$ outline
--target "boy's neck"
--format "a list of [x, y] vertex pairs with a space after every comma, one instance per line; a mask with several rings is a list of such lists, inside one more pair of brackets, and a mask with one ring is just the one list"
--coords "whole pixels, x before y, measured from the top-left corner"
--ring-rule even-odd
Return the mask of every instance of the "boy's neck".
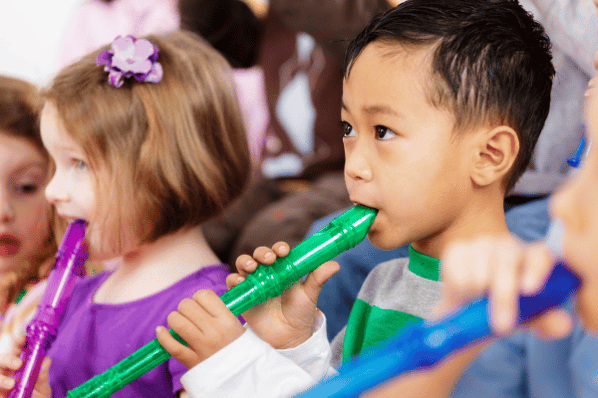
[[470, 240], [484, 236], [503, 237], [501, 236], [510, 235], [507, 227], [504, 210], [504, 197], [501, 195], [487, 195], [487, 192], [477, 192], [479, 195], [473, 195], [472, 199], [459, 217], [437, 233], [412, 243], [412, 247], [418, 252], [434, 258], [441, 259], [445, 249], [450, 245], [456, 242]]

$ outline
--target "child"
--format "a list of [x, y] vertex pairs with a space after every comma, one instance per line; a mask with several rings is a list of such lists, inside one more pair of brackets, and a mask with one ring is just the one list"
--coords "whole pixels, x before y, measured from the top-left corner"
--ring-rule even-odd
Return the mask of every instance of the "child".
[[[182, 379], [192, 396], [285, 396], [305, 388], [330, 373], [329, 357], [346, 360], [395, 334], [410, 322], [428, 318], [439, 294], [438, 272], [439, 256], [449, 243], [483, 234], [499, 237], [508, 235], [502, 200], [524, 171], [548, 113], [553, 73], [549, 42], [541, 26], [513, 0], [474, 1], [410, 0], [379, 16], [350, 44], [347, 54], [341, 115], [344, 133], [346, 183], [352, 202], [379, 209], [368, 235], [370, 242], [385, 251], [410, 243], [409, 259], [397, 259], [380, 265], [367, 277], [346, 327], [329, 347], [325, 334], [325, 323], [314, 307], [322, 284], [337, 269], [335, 263], [327, 263], [278, 298], [243, 314], [252, 329], [243, 333], [228, 325], [236, 320], [219, 299], [208, 292], [195, 296], [195, 302], [170, 315], [169, 323], [190, 345], [184, 348], [161, 330], [157, 334], [164, 347], [191, 369]], [[288, 245], [279, 242], [272, 250], [260, 246], [252, 256], [240, 256], [235, 263], [243, 276], [229, 276], [229, 285], [235, 285], [259, 263], [269, 264], [288, 253]], [[196, 320], [211, 316], [211, 329]], [[412, 389], [421, 391], [424, 380], [420, 380]], [[228, 347], [224, 342], [236, 338]], [[428, 386], [442, 390], [442, 385]]]
[[[45, 93], [45, 104], [41, 116], [42, 139], [56, 165], [56, 172], [46, 188], [46, 195], [59, 216], [69, 221], [81, 219], [88, 223], [86, 238], [90, 259], [103, 260], [119, 256], [122, 262], [116, 269], [82, 281], [75, 286], [56, 339], [48, 353], [52, 361], [49, 374], [52, 397], [64, 397], [68, 391], [110, 367], [153, 339], [155, 326], [166, 323], [166, 317], [183, 298], [190, 297], [197, 289], [210, 289], [220, 295], [226, 290], [225, 281], [228, 270], [208, 247], [201, 231], [201, 223], [220, 212], [245, 187], [249, 158], [242, 121], [230, 79], [230, 69], [226, 61], [201, 39], [186, 31], [144, 38], [118, 37], [111, 45], [89, 55], [60, 72]], [[186, 396], [179, 381], [185, 368], [175, 360], [169, 360], [116, 393], [114, 397]], [[41, 373], [37, 388], [43, 397], [48, 395], [47, 375]], [[1, 367], [16, 369], [4, 362]]]
[[[598, 140], [598, 80], [595, 76], [590, 82], [586, 95], [587, 138], [593, 142], [579, 170], [550, 200], [549, 209], [552, 217], [562, 223], [564, 230], [561, 244], [563, 261], [580, 277], [582, 282], [574, 301], [551, 311], [527, 325], [538, 336], [522, 333], [501, 338], [466, 369], [463, 365], [455, 369], [455, 378], [443, 382], [455, 385], [452, 397], [478, 397], [482, 395], [496, 397], [592, 397], [598, 395], [598, 384], [596, 378], [598, 343], [598, 288], [595, 284], [598, 279], [596, 264], [598, 260], [598, 209], [595, 198], [598, 193], [598, 149], [595, 144]], [[490, 320], [493, 330], [500, 335], [511, 334], [514, 330], [517, 308], [517, 296], [534, 294], [543, 286], [556, 260], [542, 241], [525, 246], [510, 239], [500, 240], [484, 238], [455, 243], [448, 248], [443, 256], [443, 289], [437, 312], [444, 313], [487, 292], [491, 300]], [[413, 376], [399, 378], [388, 389], [380, 391], [380, 397], [401, 391], [402, 384]], [[455, 354], [453, 358], [463, 357], [477, 350], [475, 346]], [[593, 62], [598, 71], [598, 52]], [[593, 1], [598, 10], [598, 0]]]
[[53, 265], [56, 248], [53, 231], [50, 227], [52, 218], [50, 205], [44, 197], [44, 189], [49, 178], [49, 160], [47, 152], [43, 147], [38, 124], [38, 118], [41, 102], [37, 87], [19, 79], [4, 76], [0, 76], [0, 353], [5, 353], [12, 345], [13, 339], [24, 332], [27, 325], [34, 314], [41, 295], [45, 288], [45, 278]]

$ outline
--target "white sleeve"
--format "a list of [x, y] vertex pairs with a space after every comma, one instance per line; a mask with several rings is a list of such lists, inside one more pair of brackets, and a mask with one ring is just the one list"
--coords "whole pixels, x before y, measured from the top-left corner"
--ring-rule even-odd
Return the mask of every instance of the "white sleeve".
[[325, 320], [316, 319], [316, 330], [310, 339], [293, 349], [276, 350], [260, 339], [249, 329], [239, 338], [206, 360], [189, 370], [181, 379], [184, 388], [192, 398], [234, 397], [277, 398], [290, 397], [311, 387], [324, 377], [335, 372], [329, 365], [330, 357], [330, 350], [325, 331]]

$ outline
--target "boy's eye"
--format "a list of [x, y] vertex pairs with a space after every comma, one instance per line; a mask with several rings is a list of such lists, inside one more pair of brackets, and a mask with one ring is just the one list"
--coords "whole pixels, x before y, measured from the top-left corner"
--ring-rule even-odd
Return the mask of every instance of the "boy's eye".
[[386, 127], [382, 126], [376, 126], [375, 129], [376, 134], [376, 138], [380, 140], [386, 140], [394, 137], [396, 134], [391, 130]]
[[352, 127], [349, 123], [342, 121], [340, 123], [342, 131], [343, 137], [348, 137], [355, 136], [355, 134]]

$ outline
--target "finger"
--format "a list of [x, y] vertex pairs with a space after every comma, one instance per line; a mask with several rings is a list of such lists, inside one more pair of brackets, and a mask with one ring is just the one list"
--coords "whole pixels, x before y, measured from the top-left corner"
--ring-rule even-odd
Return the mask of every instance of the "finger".
[[509, 247], [501, 246], [499, 250], [492, 251], [493, 263], [491, 266], [494, 270], [494, 276], [490, 284], [490, 306], [491, 326], [498, 335], [510, 332], [513, 328], [515, 324], [518, 311], [519, 289], [519, 278], [522, 261], [522, 256], [519, 247], [514, 245]]
[[271, 264], [275, 261], [277, 257], [273, 250], [267, 247], [263, 246], [256, 248], [253, 254], [253, 258], [258, 262], [264, 264]]
[[569, 335], [573, 328], [573, 320], [571, 315], [566, 310], [559, 308], [549, 311], [540, 317], [531, 322], [530, 325], [534, 333], [544, 340], [552, 340], [561, 339]]
[[467, 287], [469, 282], [468, 271], [464, 265], [473, 263], [468, 245], [462, 244], [454, 244], [446, 250], [440, 268], [442, 284], [441, 291], [441, 300], [445, 309], [452, 308], [461, 304], [464, 300], [465, 292], [467, 292]]
[[235, 263], [236, 268], [241, 276], [245, 277], [250, 274], [254, 272], [258, 265], [254, 258], [245, 254], [238, 257]]
[[242, 276], [239, 274], [234, 273], [229, 275], [228, 275], [226, 279], [226, 283], [227, 287], [229, 290], [233, 288], [245, 280], [246, 278]]
[[202, 310], [208, 314], [213, 317], [221, 316], [226, 313], [230, 313], [230, 310], [226, 306], [222, 300], [216, 293], [211, 290], [201, 290], [196, 292], [193, 296], [194, 301], [201, 306]]
[[285, 242], [281, 241], [276, 243], [272, 246], [272, 249], [277, 257], [282, 257], [287, 256], [290, 250], [290, 246]]
[[[194, 294], [193, 299], [183, 299], [179, 304], [176, 312], [169, 314], [168, 319], [179, 316], [183, 318], [177, 324], [178, 327], [183, 327], [187, 328], [186, 321], [193, 325], [192, 328], [201, 331], [203, 326], [210, 323], [212, 316], [206, 312], [202, 305], [195, 300], [196, 295], [203, 291], [199, 291]], [[170, 326], [179, 333], [177, 328], [173, 325]]]
[[303, 283], [304, 290], [307, 297], [315, 304], [317, 300], [323, 285], [330, 277], [340, 270], [340, 265], [335, 261], [328, 261], [319, 266], [319, 267], [308, 275]]
[[32, 396], [32, 398], [37, 398], [38, 396], [43, 397], [48, 397], [52, 394], [50, 385], [49, 376], [49, 372], [51, 364], [51, 359], [47, 356], [42, 363], [39, 374], [38, 379], [35, 386], [35, 392]]
[[553, 259], [547, 247], [543, 245], [533, 245], [525, 252], [524, 261], [524, 266], [522, 276], [522, 285], [521, 289], [523, 294], [528, 295], [532, 295], [538, 292], [545, 284], [553, 268]]
[[0, 367], [4, 369], [9, 369], [7, 370], [15, 371], [19, 369], [22, 365], [22, 360], [17, 356], [13, 354], [2, 354], [4, 355], [0, 355]]
[[157, 340], [170, 355], [189, 368], [194, 366], [198, 361], [198, 356], [191, 348], [187, 347], [176, 340], [164, 326], [158, 326], [156, 329]]
[[10, 376], [2, 375], [0, 375], [0, 386], [2, 389], [9, 390], [13, 388], [15, 384], [15, 383], [14, 379]]
[[26, 335], [18, 335], [14, 340], [13, 351], [18, 357], [25, 346], [26, 342]]

